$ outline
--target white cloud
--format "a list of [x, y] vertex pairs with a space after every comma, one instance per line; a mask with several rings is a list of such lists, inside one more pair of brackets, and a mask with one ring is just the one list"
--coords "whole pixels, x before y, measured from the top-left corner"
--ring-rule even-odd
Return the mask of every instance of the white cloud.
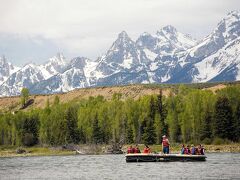
[[120, 31], [126, 30], [132, 38], [136, 38], [141, 33], [145, 31], [153, 33], [162, 27], [169, 24], [173, 25], [182, 32], [191, 34], [197, 38], [207, 35], [226, 14], [231, 10], [238, 10], [235, 8], [240, 7], [240, 0], [174, 0], [6, 0], [0, 0], [0, 33], [9, 34], [18, 34], [23, 37], [26, 36], [34, 38], [41, 37], [55, 43], [61, 49], [66, 49], [70, 54], [86, 56], [93, 58], [102, 54], [110, 45]]

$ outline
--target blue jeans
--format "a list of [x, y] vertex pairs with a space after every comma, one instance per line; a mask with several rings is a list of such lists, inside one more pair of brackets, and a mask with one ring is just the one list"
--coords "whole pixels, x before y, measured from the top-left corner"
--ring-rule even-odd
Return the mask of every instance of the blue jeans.
[[165, 146], [167, 147], [163, 147], [163, 153], [165, 154], [169, 154], [169, 146]]

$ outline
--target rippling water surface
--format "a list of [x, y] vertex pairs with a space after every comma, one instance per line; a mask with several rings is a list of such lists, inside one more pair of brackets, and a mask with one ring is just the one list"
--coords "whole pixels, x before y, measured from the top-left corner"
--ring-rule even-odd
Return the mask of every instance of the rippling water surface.
[[206, 155], [208, 157], [206, 162], [162, 162], [140, 163], [126, 163], [124, 155], [96, 155], [90, 156], [86, 155], [66, 156], [27, 157], [0, 158], [0, 180], [9, 179], [132, 179], [130, 180], [137, 179], [240, 179], [240, 153], [211, 153]]

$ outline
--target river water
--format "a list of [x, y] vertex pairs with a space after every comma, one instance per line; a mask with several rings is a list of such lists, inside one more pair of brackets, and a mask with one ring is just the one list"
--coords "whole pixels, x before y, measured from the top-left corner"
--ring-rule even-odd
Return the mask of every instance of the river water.
[[84, 179], [92, 179], [96, 180], [105, 179], [180, 179], [240, 179], [240, 153], [209, 153], [207, 156], [207, 161], [203, 162], [160, 162], [138, 163], [126, 163], [124, 155], [93, 155], [57, 156], [29, 157], [0, 158], [0, 180], [11, 179]]

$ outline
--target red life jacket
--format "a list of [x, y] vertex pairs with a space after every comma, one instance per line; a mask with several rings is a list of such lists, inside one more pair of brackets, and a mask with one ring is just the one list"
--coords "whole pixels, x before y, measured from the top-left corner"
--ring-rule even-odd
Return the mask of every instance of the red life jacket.
[[146, 148], [146, 146], [143, 151], [143, 153], [150, 153], [150, 148]]
[[128, 154], [133, 153], [133, 149], [129, 147], [127, 151]]
[[168, 139], [163, 139], [162, 141], [163, 147], [168, 147], [169, 146], [169, 142]]
[[188, 154], [188, 148], [184, 148], [184, 154]]
[[138, 148], [134, 148], [134, 153], [140, 153], [140, 150]]

